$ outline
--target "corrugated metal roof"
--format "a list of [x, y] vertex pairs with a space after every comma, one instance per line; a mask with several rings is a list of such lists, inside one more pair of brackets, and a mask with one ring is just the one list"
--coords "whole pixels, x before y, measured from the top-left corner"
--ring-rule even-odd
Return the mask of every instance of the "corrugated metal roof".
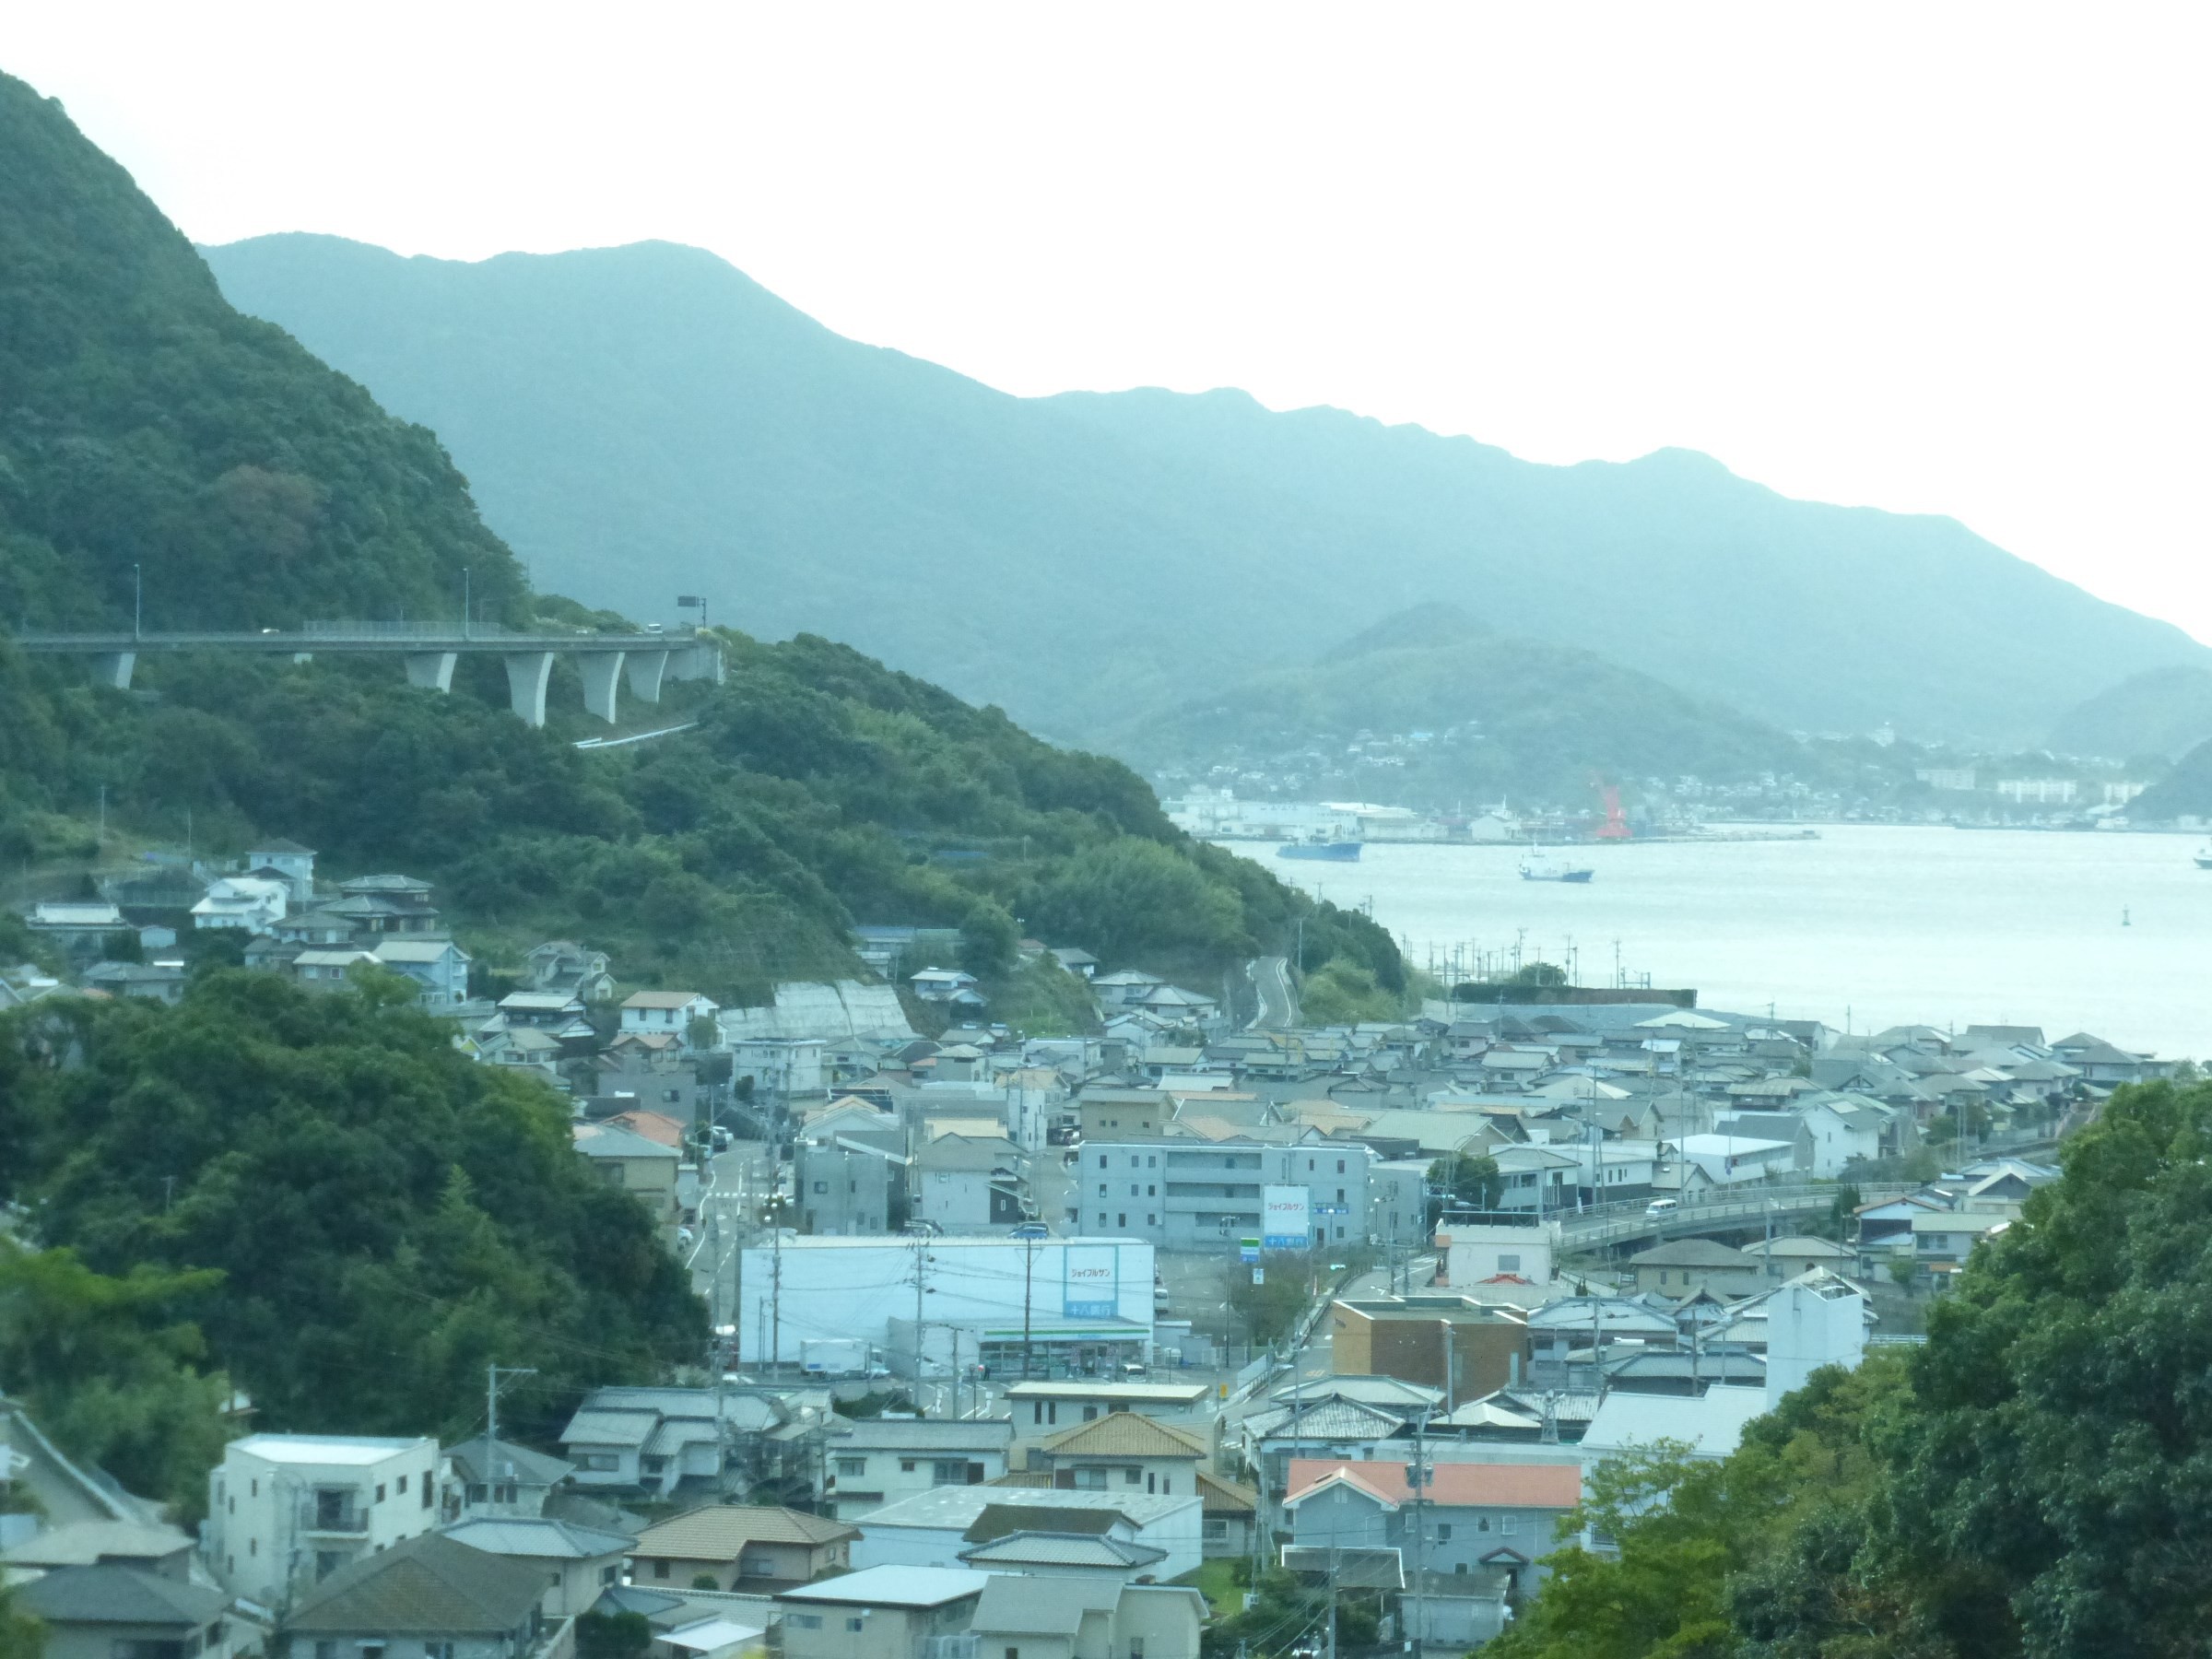
[[650, 1528], [636, 1540], [635, 1554], [698, 1560], [735, 1560], [750, 1543], [821, 1545], [861, 1535], [858, 1527], [787, 1509], [762, 1506], [706, 1505]]

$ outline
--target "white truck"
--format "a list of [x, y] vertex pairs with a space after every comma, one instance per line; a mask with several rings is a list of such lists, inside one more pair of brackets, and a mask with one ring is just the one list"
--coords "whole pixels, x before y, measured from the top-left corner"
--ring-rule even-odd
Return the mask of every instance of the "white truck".
[[863, 1377], [870, 1374], [875, 1355], [871, 1345], [864, 1339], [854, 1338], [806, 1339], [801, 1345], [801, 1369], [806, 1375], [829, 1378]]

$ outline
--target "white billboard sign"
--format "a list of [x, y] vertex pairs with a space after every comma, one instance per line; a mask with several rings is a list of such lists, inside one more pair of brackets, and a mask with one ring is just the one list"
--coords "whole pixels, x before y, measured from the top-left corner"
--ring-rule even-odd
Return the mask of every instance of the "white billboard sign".
[[1263, 1207], [1263, 1247], [1273, 1252], [1309, 1249], [1312, 1236], [1309, 1216], [1309, 1193], [1306, 1187], [1266, 1186], [1262, 1189]]

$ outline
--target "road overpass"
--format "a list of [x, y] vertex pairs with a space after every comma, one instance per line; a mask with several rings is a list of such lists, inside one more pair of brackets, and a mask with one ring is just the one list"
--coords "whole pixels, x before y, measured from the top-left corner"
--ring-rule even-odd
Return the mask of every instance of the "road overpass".
[[657, 704], [664, 680], [706, 679], [719, 684], [723, 670], [720, 645], [700, 629], [643, 630], [632, 633], [512, 632], [477, 625], [338, 622], [308, 624], [297, 630], [147, 632], [137, 629], [82, 633], [31, 631], [13, 636], [14, 646], [29, 653], [88, 657], [98, 683], [128, 689], [138, 656], [150, 653], [221, 652], [288, 656], [301, 663], [322, 653], [401, 656], [410, 685], [446, 693], [460, 654], [496, 654], [504, 664], [512, 712], [531, 726], [544, 726], [549, 674], [556, 656], [573, 658], [582, 677], [585, 711], [611, 724], [617, 720], [619, 689], [625, 682], [633, 698]]
[[[1777, 1232], [1801, 1230], [1804, 1224], [1829, 1215], [1840, 1188], [1836, 1183], [1792, 1183], [1757, 1186], [1742, 1193], [1719, 1194], [1653, 1217], [1642, 1201], [1631, 1201], [1580, 1213], [1569, 1212], [1558, 1216], [1562, 1247], [1570, 1251], [1612, 1251], [1656, 1244], [1674, 1238], [1763, 1231], [1771, 1218]], [[1919, 1190], [1910, 1183], [1858, 1184], [1861, 1204], [1879, 1202]], [[1448, 1231], [1449, 1220], [1439, 1223]]]

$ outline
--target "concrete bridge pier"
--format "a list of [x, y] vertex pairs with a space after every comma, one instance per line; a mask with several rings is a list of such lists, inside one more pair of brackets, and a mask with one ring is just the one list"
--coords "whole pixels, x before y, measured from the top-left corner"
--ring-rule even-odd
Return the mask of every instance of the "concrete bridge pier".
[[502, 653], [510, 688], [512, 712], [532, 727], [543, 727], [546, 721], [546, 696], [553, 653], [547, 651]]
[[627, 677], [630, 694], [644, 702], [656, 705], [660, 700], [660, 688], [669, 653], [665, 651], [629, 653], [627, 660]]
[[93, 671], [96, 683], [127, 690], [131, 683], [136, 653], [133, 652], [100, 653], [93, 658]]
[[582, 679], [584, 706], [587, 712], [597, 716], [611, 724], [616, 723], [619, 678], [626, 653], [619, 652], [605, 652], [580, 655], [578, 665]]
[[406, 659], [408, 680], [412, 687], [437, 690], [441, 693], [448, 693], [457, 660], [457, 652], [409, 653]]

